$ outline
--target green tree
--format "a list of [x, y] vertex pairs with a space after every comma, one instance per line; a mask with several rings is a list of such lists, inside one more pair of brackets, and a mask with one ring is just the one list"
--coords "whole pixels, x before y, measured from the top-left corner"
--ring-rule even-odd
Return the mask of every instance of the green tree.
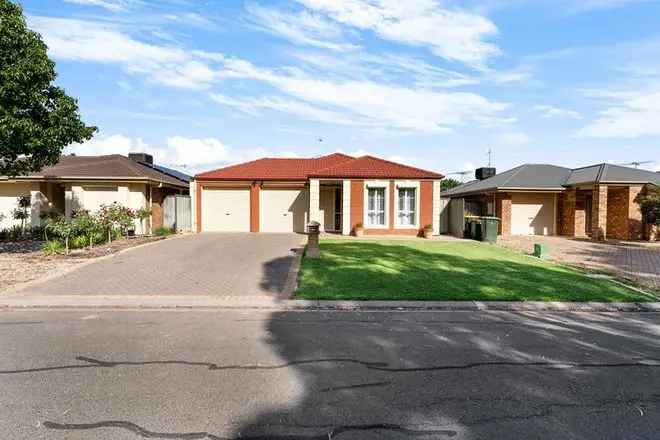
[[446, 178], [441, 181], [441, 191], [446, 191], [453, 188], [458, 186], [462, 184], [458, 180], [451, 178]]
[[72, 222], [68, 221], [63, 215], [56, 220], [49, 223], [46, 228], [51, 231], [56, 235], [63, 239], [65, 247], [65, 252], [68, 256], [69, 252], [69, 240], [74, 236], [76, 231], [74, 226]]
[[56, 163], [64, 147], [72, 143], [78, 143], [90, 139], [97, 127], [87, 126], [80, 120], [77, 101], [66, 94], [64, 90], [51, 84], [56, 78], [54, 63], [47, 57], [47, 47], [39, 35], [27, 28], [21, 7], [8, 0], [0, 0], [0, 175], [13, 176], [27, 174]]
[[28, 210], [31, 205], [31, 200], [29, 196], [22, 196], [17, 199], [17, 207], [12, 211], [12, 215], [15, 220], [21, 220], [21, 229], [23, 235], [25, 232], [27, 220], [30, 219], [30, 213]]
[[639, 196], [637, 200], [639, 204], [645, 220], [648, 223], [660, 223], [660, 186], [648, 185], [643, 193]]

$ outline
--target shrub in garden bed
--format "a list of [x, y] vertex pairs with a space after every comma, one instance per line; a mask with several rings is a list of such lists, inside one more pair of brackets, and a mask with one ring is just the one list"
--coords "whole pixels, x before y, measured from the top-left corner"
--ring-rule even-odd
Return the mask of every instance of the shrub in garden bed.
[[153, 235], [158, 236], [166, 236], [171, 235], [176, 233], [176, 231], [174, 228], [166, 227], [159, 227], [154, 230]]

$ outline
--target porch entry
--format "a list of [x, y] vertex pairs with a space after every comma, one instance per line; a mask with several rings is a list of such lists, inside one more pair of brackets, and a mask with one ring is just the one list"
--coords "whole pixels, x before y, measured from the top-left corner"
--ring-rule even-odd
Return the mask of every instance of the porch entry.
[[343, 219], [342, 210], [343, 205], [342, 192], [342, 187], [335, 183], [329, 184], [322, 183], [320, 186], [320, 198], [319, 202], [320, 208], [320, 217], [322, 220], [323, 225], [322, 226], [324, 231], [329, 232], [341, 232]]

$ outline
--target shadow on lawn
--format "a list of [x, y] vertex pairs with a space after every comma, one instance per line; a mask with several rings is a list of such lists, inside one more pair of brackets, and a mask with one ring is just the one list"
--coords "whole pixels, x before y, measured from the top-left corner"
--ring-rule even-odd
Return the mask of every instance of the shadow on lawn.
[[644, 297], [609, 281], [587, 278], [583, 273], [566, 267], [537, 260], [489, 245], [456, 243], [428, 246], [397, 243], [349, 242], [327, 242], [321, 244], [322, 258], [318, 260], [305, 259], [299, 281], [298, 297], [312, 299], [363, 299], [456, 300], [550, 300], [573, 301], [645, 301]]

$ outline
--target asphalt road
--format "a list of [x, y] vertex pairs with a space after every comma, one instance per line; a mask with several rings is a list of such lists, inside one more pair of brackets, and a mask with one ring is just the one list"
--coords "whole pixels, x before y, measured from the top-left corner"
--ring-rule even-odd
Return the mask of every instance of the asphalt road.
[[295, 312], [233, 311], [49, 311], [0, 311], [0, 439], [297, 439], [301, 440], [352, 439], [653, 439], [660, 433], [660, 316], [656, 314], [517, 314], [498, 312]]

